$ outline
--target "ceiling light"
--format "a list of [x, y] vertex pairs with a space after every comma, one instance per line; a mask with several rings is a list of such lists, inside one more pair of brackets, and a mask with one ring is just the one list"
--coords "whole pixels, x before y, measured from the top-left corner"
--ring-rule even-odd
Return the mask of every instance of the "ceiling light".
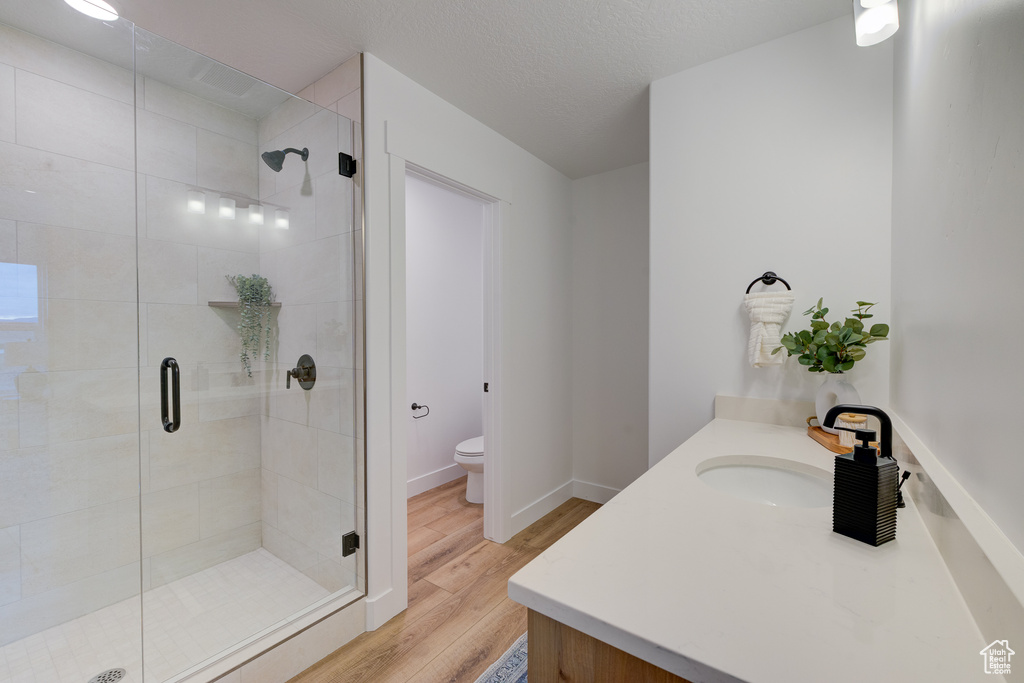
[[249, 219], [251, 224], [258, 225], [264, 225], [264, 211], [263, 206], [256, 204], [251, 204], [249, 207]]
[[110, 21], [118, 19], [118, 13], [109, 3], [104, 0], [64, 0], [68, 5], [80, 12], [94, 18], [106, 21]]
[[881, 42], [892, 36], [899, 29], [899, 22], [897, 0], [853, 0], [856, 42], [858, 46], [870, 46]]
[[277, 209], [275, 212], [275, 226], [280, 229], [289, 229], [289, 216], [288, 211], [281, 209]]

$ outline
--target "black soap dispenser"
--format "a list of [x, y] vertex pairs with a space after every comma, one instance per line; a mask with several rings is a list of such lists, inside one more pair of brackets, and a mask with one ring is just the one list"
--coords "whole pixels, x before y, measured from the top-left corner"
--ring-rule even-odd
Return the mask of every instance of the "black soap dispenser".
[[855, 432], [855, 437], [859, 442], [852, 453], [840, 454], [835, 457], [833, 511], [833, 531], [877, 547], [895, 538], [899, 471], [897, 463], [892, 458], [880, 458], [875, 448], [869, 445], [875, 438], [875, 432], [868, 430], [847, 430]]

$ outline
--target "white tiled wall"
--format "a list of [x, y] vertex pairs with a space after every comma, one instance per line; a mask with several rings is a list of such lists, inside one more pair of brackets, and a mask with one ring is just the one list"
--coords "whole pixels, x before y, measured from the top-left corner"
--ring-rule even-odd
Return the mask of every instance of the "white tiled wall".
[[[241, 210], [236, 221], [224, 221], [212, 210], [201, 216], [184, 212], [186, 191], [198, 187], [207, 191], [209, 208], [214, 210], [219, 192], [229, 194], [243, 207], [258, 194], [257, 122], [165, 85], [71, 51], [7, 27], [0, 27], [0, 153], [6, 158], [0, 173], [0, 262], [36, 265], [39, 285], [39, 322], [0, 328], [0, 645], [139, 592], [140, 565], [146, 588], [163, 584], [260, 547], [260, 376], [245, 378], [238, 364], [237, 311], [209, 308], [207, 300], [234, 298], [225, 276], [259, 269], [259, 234]], [[162, 431], [158, 410], [158, 366], [166, 355], [181, 363], [184, 428], [173, 436]], [[138, 151], [138, 216], [134, 206]]]
[[[336, 115], [338, 101], [359, 94], [359, 58], [355, 57], [302, 93], [327, 109], [299, 100], [288, 101], [259, 122], [260, 150], [307, 147], [310, 153], [306, 163], [291, 154], [278, 174], [261, 164], [259, 179], [261, 194], [268, 203], [290, 207], [290, 230], [264, 226], [260, 236], [260, 272], [272, 282], [283, 305], [279, 312], [277, 345], [268, 381], [269, 397], [262, 432], [262, 518], [264, 547], [332, 591], [361, 580], [361, 553], [341, 558], [341, 534], [357, 528], [356, 453], [362, 453], [356, 413], [357, 378], [355, 314], [361, 311], [353, 263], [361, 234], [354, 228], [353, 181], [337, 174], [337, 152], [353, 153], [353, 122]], [[285, 389], [285, 374], [305, 352], [313, 356], [317, 366], [317, 380], [312, 390]]]
[[[357, 150], [360, 93], [358, 56], [313, 85], [310, 91], [329, 111], [293, 98], [260, 122], [153, 80], [0, 25], [0, 262], [34, 265], [39, 281], [39, 321], [0, 328], [0, 646], [127, 598], [157, 588], [263, 546], [330, 590], [364, 583], [362, 553], [341, 559], [341, 536], [364, 517], [362, 490], [355, 487], [363, 449], [361, 403], [361, 272], [354, 269], [362, 241], [353, 182], [336, 174], [337, 152]], [[236, 297], [226, 275], [256, 273], [268, 276], [284, 306], [276, 311], [272, 360], [254, 363], [252, 379], [240, 371], [236, 310], [209, 307], [206, 302]], [[181, 364], [183, 428], [174, 435], [163, 432], [159, 415], [159, 364], [168, 355]], [[285, 373], [304, 352], [319, 363], [314, 391], [284, 390]], [[278, 175], [259, 162], [259, 152], [284, 147], [310, 147], [309, 164], [291, 155]], [[185, 212], [186, 191], [199, 188], [207, 193], [207, 214]], [[257, 199], [269, 205], [268, 225], [250, 225], [245, 207]], [[217, 217], [216, 202], [221, 192], [237, 200], [235, 220]], [[273, 228], [273, 206], [287, 207], [292, 225], [288, 231]]]

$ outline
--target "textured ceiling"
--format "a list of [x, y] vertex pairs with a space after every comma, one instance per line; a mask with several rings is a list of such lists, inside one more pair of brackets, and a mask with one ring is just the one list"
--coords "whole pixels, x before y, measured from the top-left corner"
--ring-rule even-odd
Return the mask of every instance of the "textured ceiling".
[[155, 0], [118, 0], [124, 16], [140, 26], [295, 93], [360, 50], [371, 53], [574, 179], [647, 160], [648, 128], [647, 85], [654, 79], [852, 12], [850, 0]]

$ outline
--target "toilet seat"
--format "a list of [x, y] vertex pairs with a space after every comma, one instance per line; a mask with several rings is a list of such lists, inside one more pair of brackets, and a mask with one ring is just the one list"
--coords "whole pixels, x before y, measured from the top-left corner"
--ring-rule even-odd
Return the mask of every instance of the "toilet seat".
[[455, 451], [456, 455], [467, 457], [478, 457], [484, 455], [484, 437], [480, 436], [461, 441], [456, 447]]

